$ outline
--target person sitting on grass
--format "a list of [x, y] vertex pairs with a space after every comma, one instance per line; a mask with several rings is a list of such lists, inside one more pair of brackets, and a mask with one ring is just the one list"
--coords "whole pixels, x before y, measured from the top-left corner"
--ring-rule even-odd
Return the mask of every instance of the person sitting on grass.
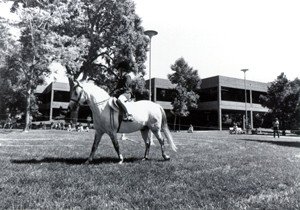
[[193, 133], [194, 129], [191, 123], [190, 126], [188, 130], [188, 133]]

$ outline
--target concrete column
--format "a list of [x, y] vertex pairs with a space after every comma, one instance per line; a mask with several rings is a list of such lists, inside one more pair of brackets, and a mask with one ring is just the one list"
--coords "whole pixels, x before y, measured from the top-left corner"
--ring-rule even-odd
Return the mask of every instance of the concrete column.
[[219, 121], [219, 130], [222, 131], [222, 110], [219, 105], [218, 115]]
[[250, 120], [251, 130], [253, 127], [253, 111], [251, 109], [250, 114]]
[[153, 92], [152, 90], [153, 94], [153, 101], [156, 102], [157, 100], [157, 93], [155, 81], [155, 77], [153, 80], [153, 86], [152, 84]]
[[218, 126], [220, 131], [222, 131], [222, 116], [221, 101], [221, 87], [219, 83], [218, 85]]
[[253, 112], [252, 109], [253, 111], [252, 102], [252, 87], [250, 82], [249, 98], [250, 96], [250, 125], [252, 130], [253, 126]]
[[50, 107], [49, 120], [51, 121], [52, 120], [53, 112], [52, 104], [54, 99], [54, 91], [55, 90], [51, 89], [51, 94]]

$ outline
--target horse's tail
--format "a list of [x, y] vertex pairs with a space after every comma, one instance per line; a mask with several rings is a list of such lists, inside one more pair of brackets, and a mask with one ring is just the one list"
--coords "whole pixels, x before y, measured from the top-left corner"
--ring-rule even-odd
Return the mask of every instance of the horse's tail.
[[177, 148], [175, 144], [174, 143], [171, 133], [168, 127], [166, 114], [165, 113], [164, 109], [161, 106], [160, 108], [162, 115], [162, 123], [161, 128], [162, 126], [162, 131], [163, 131], [172, 149], [172, 150], [176, 152]]

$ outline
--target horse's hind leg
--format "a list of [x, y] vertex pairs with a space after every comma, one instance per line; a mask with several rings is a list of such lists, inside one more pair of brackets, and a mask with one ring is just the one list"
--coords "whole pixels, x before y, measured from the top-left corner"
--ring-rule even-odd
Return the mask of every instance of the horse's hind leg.
[[165, 160], [170, 160], [170, 158], [167, 154], [166, 156], [165, 152], [164, 139], [162, 135], [160, 130], [152, 130], [152, 131], [158, 140], [161, 146], [162, 155]]
[[148, 160], [149, 156], [149, 152], [151, 143], [151, 141], [149, 137], [149, 131], [150, 131], [148, 127], [147, 127], [143, 129], [142, 128], [141, 133], [142, 137], [145, 143], [145, 152], [143, 160]]
[[86, 164], [90, 163], [93, 159], [96, 151], [97, 149], [101, 139], [103, 135], [103, 133], [98, 133], [96, 132], [95, 134], [94, 141], [90, 155], [87, 161], [86, 160]]
[[117, 133], [110, 133], [109, 135], [111, 139], [115, 149], [119, 158], [119, 164], [122, 164], [124, 160], [124, 159], [121, 153], [120, 152], [119, 144], [118, 142]]

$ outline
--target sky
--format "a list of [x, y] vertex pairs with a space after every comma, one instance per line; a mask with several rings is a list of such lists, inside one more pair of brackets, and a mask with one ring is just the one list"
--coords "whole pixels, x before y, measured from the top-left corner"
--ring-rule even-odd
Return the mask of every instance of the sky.
[[[155, 30], [159, 33], [152, 38], [151, 59], [151, 77], [165, 78], [172, 72], [170, 67], [178, 59], [183, 57], [191, 68], [198, 70], [200, 78], [205, 78], [218, 75], [240, 78], [244, 78], [244, 74], [240, 69], [250, 69], [246, 74], [246, 79], [263, 82], [272, 82], [282, 71], [286, 74], [288, 79], [292, 80], [300, 76], [300, 29], [299, 25], [300, 15], [300, 0], [294, 0], [133, 0], [136, 5], [136, 13], [141, 17], [144, 30]], [[0, 5], [0, 16], [11, 17], [7, 7]], [[146, 79], [148, 78], [149, 66], [149, 61], [146, 61]], [[63, 70], [59, 70], [55, 76], [57, 79]], [[53, 65], [55, 69], [59, 69], [58, 65]]]
[[[134, 0], [136, 7], [136, 13], [141, 17], [144, 30], [154, 30], [159, 33], [151, 39], [151, 73], [152, 77], [167, 78], [167, 74], [172, 73], [170, 66], [179, 58], [183, 57], [189, 65], [198, 71], [200, 78], [205, 78], [218, 75], [240, 78], [244, 78], [244, 74], [240, 69], [249, 69], [245, 77], [250, 80], [265, 82], [274, 81], [281, 72], [285, 73], [288, 79], [292, 80], [300, 76], [300, 29], [299, 25], [300, 17], [300, 0], [295, 0]], [[147, 60], [147, 69], [149, 64]]]

